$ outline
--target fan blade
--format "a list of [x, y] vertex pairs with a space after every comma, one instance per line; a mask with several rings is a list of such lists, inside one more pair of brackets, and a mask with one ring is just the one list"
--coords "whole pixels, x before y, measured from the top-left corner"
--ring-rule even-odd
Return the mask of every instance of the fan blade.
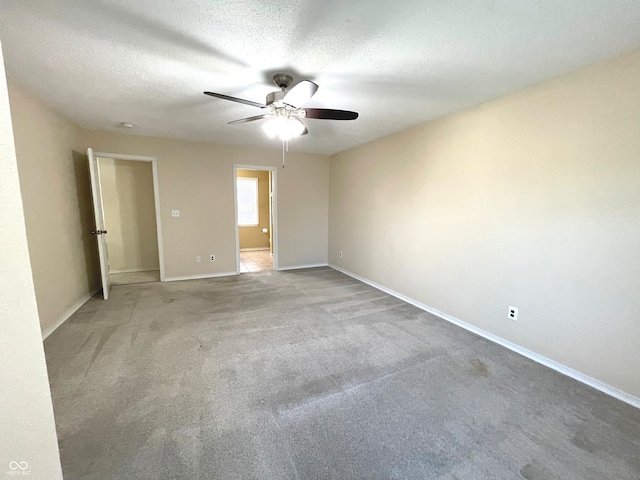
[[313, 82], [307, 80], [303, 80], [286, 93], [282, 101], [285, 103], [294, 107], [298, 107], [307, 102], [315, 94], [318, 89], [318, 85]]
[[305, 135], [309, 133], [307, 128], [304, 122], [299, 118], [295, 116], [291, 116], [290, 118], [295, 121], [299, 122], [304, 128], [304, 130], [300, 134], [299, 136]]
[[266, 118], [271, 116], [272, 115], [262, 114], [264, 115], [259, 115], [245, 118], [229, 122], [227, 123], [230, 124], [234, 124], [245, 123], [254, 121]]
[[266, 108], [266, 105], [255, 102], [248, 100], [238, 98], [216, 93], [210, 92], [204, 92], [205, 95], [207, 95], [231, 101], [248, 105], [255, 106], [261, 108]]
[[308, 108], [304, 109], [305, 113], [305, 118], [318, 119], [343, 120], [353, 120], [358, 118], [358, 113], [351, 111], [328, 109], [322, 109]]

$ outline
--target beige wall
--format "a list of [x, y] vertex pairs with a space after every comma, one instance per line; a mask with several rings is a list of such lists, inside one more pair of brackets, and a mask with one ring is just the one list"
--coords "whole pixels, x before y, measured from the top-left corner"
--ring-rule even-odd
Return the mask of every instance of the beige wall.
[[[329, 262], [463, 321], [640, 398], [638, 340], [640, 336], [640, 93], [640, 50], [631, 54], [581, 70], [468, 110], [358, 147], [331, 157]], [[519, 323], [506, 319], [508, 305], [519, 306]]]
[[[198, 275], [224, 274], [236, 271], [236, 258], [233, 165], [281, 166], [281, 149], [276, 144], [272, 150], [122, 134], [98, 131], [86, 131], [83, 140], [85, 145], [97, 151], [122, 154], [154, 156], [158, 158], [158, 174], [165, 269], [167, 278]], [[325, 264], [327, 260], [329, 160], [327, 156], [292, 152], [287, 159], [286, 169], [279, 168], [277, 172], [279, 255], [279, 267], [283, 268], [314, 264]], [[171, 210], [180, 210], [180, 217], [171, 217]], [[216, 254], [216, 262], [207, 261], [210, 254]], [[203, 256], [201, 264], [194, 261], [197, 255]]]
[[[56, 113], [18, 86], [10, 84], [9, 92], [33, 277], [43, 334], [48, 334], [97, 288], [99, 280], [95, 237], [89, 233], [94, 227], [86, 151], [88, 146], [102, 152], [156, 156], [158, 160], [159, 191], [166, 277], [173, 277], [235, 273], [235, 227], [233, 197], [233, 164], [279, 167], [281, 163], [280, 148], [269, 150], [84, 130]], [[290, 152], [286, 169], [278, 169], [279, 266], [283, 268], [327, 263], [329, 160], [327, 156]], [[173, 209], [180, 209], [181, 217], [170, 216]], [[216, 263], [207, 260], [209, 254], [216, 254]], [[197, 255], [202, 256], [202, 263], [194, 262]]]
[[10, 465], [14, 461], [27, 468], [16, 470], [34, 479], [46, 479], [61, 478], [61, 471], [53, 412], [30, 263], [28, 249], [18, 173], [3, 61], [0, 46], [0, 211], [0, 319], [0, 405], [0, 472], [11, 472]]
[[269, 171], [245, 170], [237, 169], [237, 177], [258, 178], [259, 226], [239, 226], [239, 245], [241, 249], [250, 248], [269, 248], [269, 234], [262, 233], [263, 228], [270, 229], [269, 214]]
[[152, 164], [148, 162], [103, 158], [98, 158], [105, 222], [110, 269], [111, 273], [147, 270], [157, 270], [159, 266], [155, 202], [154, 196]]
[[90, 231], [94, 227], [87, 161], [81, 141], [82, 130], [76, 125], [51, 110], [38, 100], [14, 85], [10, 85], [9, 92], [15, 139], [15, 143], [25, 216], [30, 255], [41, 326], [45, 334], [69, 314], [80, 301], [97, 288], [98, 284], [96, 242]]

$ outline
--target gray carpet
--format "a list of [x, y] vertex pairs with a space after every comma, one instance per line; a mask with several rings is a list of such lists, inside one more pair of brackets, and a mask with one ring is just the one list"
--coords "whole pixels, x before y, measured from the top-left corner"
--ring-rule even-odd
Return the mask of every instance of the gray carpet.
[[93, 298], [45, 342], [65, 479], [564, 479], [640, 479], [640, 411], [489, 342], [327, 267], [289, 272], [269, 272], [216, 279], [167, 283], [152, 283], [114, 287], [110, 301]]

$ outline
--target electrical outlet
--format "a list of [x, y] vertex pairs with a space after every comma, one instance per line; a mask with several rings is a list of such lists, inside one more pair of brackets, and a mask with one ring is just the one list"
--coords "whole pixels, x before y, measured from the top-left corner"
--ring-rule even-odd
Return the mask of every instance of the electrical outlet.
[[210, 255], [210, 260], [211, 262], [215, 262], [215, 255], [211, 254], [213, 255]]
[[509, 306], [508, 309], [508, 318], [515, 321], [518, 321], [518, 309], [517, 307]]
[[341, 250], [339, 253], [339, 257], [342, 258], [343, 258], [343, 253]]
[[172, 217], [180, 217], [180, 211], [178, 210], [173, 210], [171, 211]]
[[201, 261], [201, 256], [196, 256], [196, 262], [200, 263]]

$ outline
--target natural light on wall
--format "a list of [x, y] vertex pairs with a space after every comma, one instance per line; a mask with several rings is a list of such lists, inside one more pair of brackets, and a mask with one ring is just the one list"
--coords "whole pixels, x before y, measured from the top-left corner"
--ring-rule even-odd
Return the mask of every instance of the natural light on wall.
[[238, 215], [238, 226], [257, 226], [259, 223], [258, 198], [258, 178], [237, 178], [237, 193]]

